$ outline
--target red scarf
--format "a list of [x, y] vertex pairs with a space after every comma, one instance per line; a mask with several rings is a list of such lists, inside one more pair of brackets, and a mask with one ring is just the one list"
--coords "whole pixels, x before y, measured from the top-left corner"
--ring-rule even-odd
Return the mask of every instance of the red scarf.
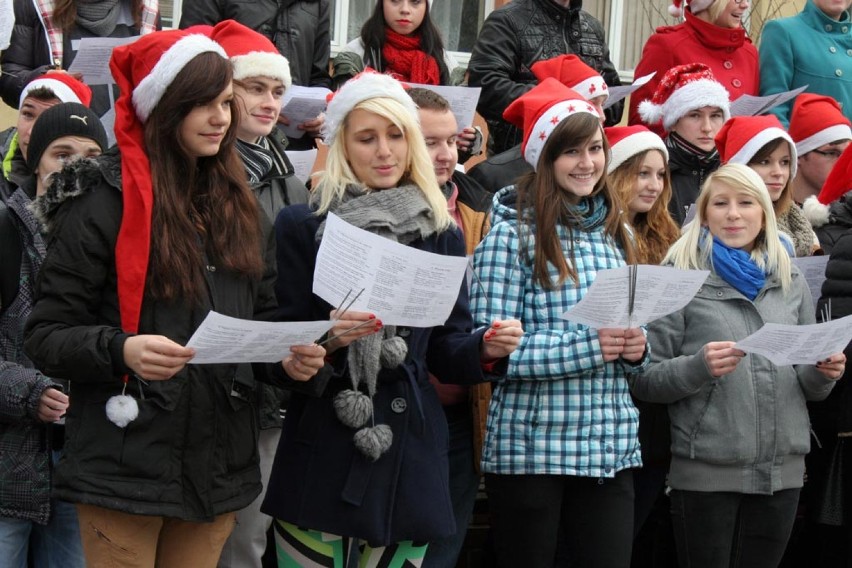
[[386, 27], [386, 41], [382, 52], [387, 65], [385, 71], [398, 79], [398, 80], [422, 84], [441, 85], [439, 66], [435, 58], [420, 50], [420, 36], [403, 36]]

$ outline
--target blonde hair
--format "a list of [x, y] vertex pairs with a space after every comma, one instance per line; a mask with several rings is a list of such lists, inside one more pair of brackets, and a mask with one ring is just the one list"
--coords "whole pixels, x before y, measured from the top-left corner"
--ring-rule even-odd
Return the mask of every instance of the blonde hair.
[[791, 281], [791, 262], [788, 254], [781, 243], [772, 202], [767, 189], [759, 175], [747, 165], [727, 163], [708, 176], [702, 188], [695, 205], [696, 215], [683, 234], [671, 247], [663, 262], [682, 269], [706, 269], [712, 266], [711, 256], [712, 248], [712, 234], [703, 230], [706, 223], [706, 209], [712, 193], [717, 185], [724, 184], [735, 190], [744, 192], [757, 200], [763, 211], [764, 227], [755, 240], [751, 253], [751, 257], [755, 264], [767, 273], [778, 275], [783, 289], [786, 293]]
[[716, 21], [727, 6], [731, 0], [715, 0], [709, 7], [705, 9], [710, 23], [714, 23]]
[[[668, 162], [665, 154], [658, 149], [652, 148], [640, 152], [630, 157], [609, 174], [609, 185], [619, 197], [626, 222], [632, 226], [638, 261], [647, 264], [659, 264], [672, 243], [676, 241], [680, 234], [680, 230], [668, 211], [668, 205], [672, 195], [672, 190]], [[649, 152], [656, 152], [662, 157], [665, 170], [663, 188], [654, 204], [648, 212], [636, 214], [633, 223], [629, 222], [629, 206], [634, 197], [634, 193], [645, 158]]]
[[[418, 119], [397, 100], [386, 97], [375, 97], [362, 101], [354, 106], [352, 110], [360, 109], [380, 116], [388, 120], [401, 130], [408, 145], [408, 162], [405, 168], [405, 173], [399, 184], [408, 183], [415, 185], [422, 191], [431, 208], [436, 229], [441, 232], [453, 224], [449, 214], [446, 199], [440, 189], [424, 139], [420, 132]], [[327, 155], [326, 169], [320, 173], [316, 191], [320, 196], [317, 214], [321, 215], [327, 213], [332, 204], [342, 199], [349, 184], [364, 185], [355, 175], [346, 157], [345, 146], [346, 132], [350, 112], [341, 124]]]

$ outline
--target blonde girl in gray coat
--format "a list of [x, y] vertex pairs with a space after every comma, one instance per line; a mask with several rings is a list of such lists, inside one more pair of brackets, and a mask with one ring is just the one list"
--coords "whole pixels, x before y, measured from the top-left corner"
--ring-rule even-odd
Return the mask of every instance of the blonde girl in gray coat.
[[633, 380], [632, 391], [638, 399], [667, 404], [671, 421], [672, 459], [669, 477], [672, 516], [680, 566], [708, 568], [738, 566], [753, 568], [778, 566], [791, 531], [804, 474], [804, 456], [809, 450], [809, 426], [806, 401], [824, 399], [845, 369], [845, 357], [841, 352], [813, 365], [776, 366], [766, 358], [734, 349], [735, 344], [768, 323], [801, 325], [815, 323], [813, 302], [803, 277], [792, 264], [779, 239], [771, 198], [759, 175], [745, 165], [727, 164], [708, 177], [697, 200], [695, 219], [669, 251], [663, 263], [683, 269], [708, 269], [712, 273], [688, 306], [648, 326], [653, 366]]

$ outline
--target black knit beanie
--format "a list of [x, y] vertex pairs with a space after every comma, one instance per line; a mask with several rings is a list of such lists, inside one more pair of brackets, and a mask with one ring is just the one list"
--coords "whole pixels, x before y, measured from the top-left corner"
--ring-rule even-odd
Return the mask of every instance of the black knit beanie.
[[57, 104], [44, 111], [37, 119], [33, 126], [27, 151], [27, 164], [31, 171], [35, 171], [44, 152], [53, 141], [66, 136], [74, 136], [91, 139], [99, 145], [102, 150], [106, 150], [108, 143], [106, 132], [98, 116], [90, 109], [79, 103], [70, 102]]

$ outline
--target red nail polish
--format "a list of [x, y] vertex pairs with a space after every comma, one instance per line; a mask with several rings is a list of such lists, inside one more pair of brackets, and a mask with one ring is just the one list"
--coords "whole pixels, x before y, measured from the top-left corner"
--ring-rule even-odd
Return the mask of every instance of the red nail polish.
[[492, 327], [496, 329], [496, 328], [500, 328], [501, 325], [500, 322], [494, 322], [492, 326]]
[[369, 317], [369, 319], [374, 319], [376, 318], [375, 314], [370, 314]]

